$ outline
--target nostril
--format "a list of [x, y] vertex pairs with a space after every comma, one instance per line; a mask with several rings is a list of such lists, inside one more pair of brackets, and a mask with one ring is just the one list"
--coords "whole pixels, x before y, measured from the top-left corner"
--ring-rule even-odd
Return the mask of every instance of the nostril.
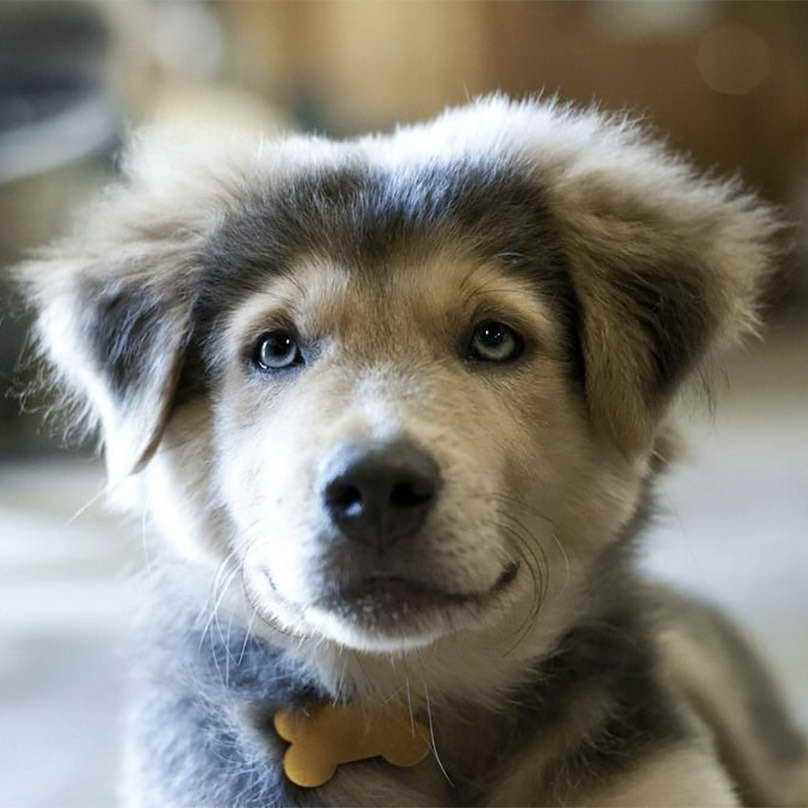
[[413, 481], [403, 481], [394, 485], [391, 490], [389, 498], [389, 503], [393, 506], [399, 508], [410, 508], [419, 506], [427, 503], [432, 499], [434, 492], [433, 487], [429, 484], [425, 482]]
[[328, 506], [333, 509], [338, 511], [345, 516], [356, 516], [361, 512], [363, 503], [361, 491], [358, 487], [350, 484], [330, 485], [326, 493], [326, 501]]

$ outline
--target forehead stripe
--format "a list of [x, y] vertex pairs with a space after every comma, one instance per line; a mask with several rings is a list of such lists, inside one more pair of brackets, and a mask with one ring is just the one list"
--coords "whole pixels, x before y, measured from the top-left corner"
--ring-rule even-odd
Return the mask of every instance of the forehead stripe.
[[559, 237], [540, 184], [526, 167], [513, 162], [456, 161], [388, 172], [367, 165], [303, 172], [276, 187], [253, 192], [239, 209], [229, 211], [202, 256], [204, 271], [194, 318], [201, 336], [248, 296], [261, 290], [272, 275], [289, 271], [298, 257], [312, 254], [329, 258], [354, 272], [377, 273], [389, 266], [391, 258], [401, 253], [429, 255], [450, 247], [485, 260], [497, 259], [509, 271], [528, 276], [556, 312], [566, 329], [574, 377], [583, 373], [577, 334], [578, 307]]

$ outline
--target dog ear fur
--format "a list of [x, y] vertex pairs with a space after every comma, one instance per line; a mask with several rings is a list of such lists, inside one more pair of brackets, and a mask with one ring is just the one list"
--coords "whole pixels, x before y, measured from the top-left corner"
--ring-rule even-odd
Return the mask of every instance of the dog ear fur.
[[243, 159], [255, 154], [255, 141], [235, 135], [212, 138], [185, 132], [170, 132], [156, 128], [139, 133], [122, 162], [123, 178], [80, 215], [76, 234], [45, 250], [13, 270], [37, 316], [34, 332], [35, 346], [55, 375], [86, 431], [100, 427], [111, 482], [143, 468], [155, 451], [174, 405], [174, 398], [190, 336], [196, 272], [195, 259], [225, 205], [232, 204], [243, 178], [232, 162], [234, 152]]
[[[759, 301], [776, 256], [775, 236], [783, 229], [771, 209], [751, 194], [745, 194], [737, 183], [709, 181], [623, 124], [622, 143], [613, 143], [600, 166], [567, 164], [556, 201], [574, 287], [580, 302], [580, 322], [587, 402], [595, 424], [629, 456], [651, 449], [657, 428], [671, 400], [687, 378], [703, 369], [713, 356], [755, 332], [759, 326]], [[616, 136], [604, 120], [605, 138]], [[581, 163], [591, 160], [585, 149], [579, 156]]]
[[70, 255], [65, 246], [57, 247], [17, 269], [38, 312], [35, 336], [40, 351], [55, 372], [67, 393], [78, 405], [80, 417], [89, 429], [100, 423], [111, 481], [140, 470], [154, 454], [170, 414], [190, 332], [190, 298], [181, 288], [184, 271], [165, 255], [158, 242], [138, 244], [137, 255], [125, 245], [101, 255]]

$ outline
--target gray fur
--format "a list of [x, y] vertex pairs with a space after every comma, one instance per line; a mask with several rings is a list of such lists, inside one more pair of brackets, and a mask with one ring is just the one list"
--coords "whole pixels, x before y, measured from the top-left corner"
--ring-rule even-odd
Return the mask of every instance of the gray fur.
[[[338, 698], [312, 671], [301, 668], [293, 655], [252, 633], [231, 614], [212, 619], [198, 604], [206, 602], [205, 577], [186, 565], [160, 561], [138, 588], [148, 605], [140, 618], [129, 739], [138, 752], [137, 781], [126, 784], [139, 792], [132, 804], [178, 808], [245, 808], [332, 804], [315, 792], [299, 789], [285, 780], [279, 764], [286, 746], [271, 726], [275, 710], [291, 706], [304, 710]], [[448, 750], [440, 760], [450, 783], [443, 783], [442, 805], [485, 804], [492, 786], [536, 741], [570, 733], [567, 751], [552, 757], [535, 804], [564, 804], [569, 795], [612, 780], [645, 757], [688, 740], [693, 732], [668, 690], [658, 682], [652, 639], [653, 623], [639, 612], [644, 592], [629, 570], [631, 536], [599, 560], [599, 589], [587, 610], [520, 684], [502, 696], [502, 706], [491, 712], [472, 702], [450, 700], [434, 715], [436, 748]], [[600, 704], [597, 719], [581, 721], [580, 701], [597, 697]], [[431, 717], [418, 711], [416, 717], [427, 724]]]
[[[661, 631], [682, 633], [697, 650], [697, 655], [718, 669], [732, 698], [726, 705], [705, 686], [705, 681], [682, 664], [670, 664], [675, 683], [687, 694], [691, 704], [713, 731], [720, 759], [731, 774], [745, 805], [793, 805], [792, 780], [804, 771], [808, 757], [808, 743], [796, 727], [776, 684], [749, 638], [714, 605], [659, 586], [652, 594], [652, 600], [658, 605]], [[678, 646], [672, 652], [682, 652]]]
[[[209, 625], [207, 612], [198, 608], [206, 593], [196, 590], [199, 600], [188, 602], [188, 578], [194, 579], [194, 570], [171, 563], [142, 588], [150, 592], [150, 606], [144, 614], [136, 645], [138, 668], [133, 679], [128, 743], [133, 747], [137, 774], [130, 772], [125, 795], [129, 802], [146, 806], [261, 808], [302, 803], [298, 789], [284, 779], [280, 766], [283, 744], [270, 727], [273, 710], [286, 705], [306, 706], [323, 697], [309, 677], [268, 643], [247, 633], [247, 627], [229, 623], [225, 634], [220, 625]], [[179, 593], [165, 576], [187, 581]]]
[[[125, 176], [87, 216], [81, 231], [22, 266], [18, 272], [38, 316], [37, 335], [42, 355], [100, 430], [113, 489], [125, 488], [133, 512], [146, 508], [182, 560], [166, 563], [143, 590], [125, 796], [133, 808], [242, 808], [301, 804], [737, 804], [699, 715], [660, 669], [649, 595], [631, 573], [633, 548], [651, 510], [653, 479], [669, 459], [668, 405], [717, 353], [756, 330], [759, 294], [774, 261], [779, 223], [771, 210], [736, 184], [705, 179], [629, 121], [545, 103], [491, 97], [426, 124], [344, 143], [293, 137], [270, 145], [252, 137], [202, 137], [189, 144], [162, 133], [146, 134], [125, 160]], [[369, 573], [464, 596], [450, 606], [414, 616], [405, 601], [388, 626], [362, 625], [321, 598], [333, 575], [359, 564], [344, 544], [328, 556], [316, 471], [352, 439], [413, 439], [435, 456], [445, 483], [425, 526], [413, 540], [361, 559]], [[331, 701], [411, 710], [433, 730], [433, 757], [411, 770], [395, 770], [376, 760], [342, 767], [332, 782], [311, 792], [290, 787], [278, 766], [284, 747], [270, 725], [274, 709]], [[475, 323], [490, 316], [514, 319], [524, 336], [525, 352], [507, 367], [471, 362], [464, 346]], [[251, 363], [257, 337], [278, 323], [298, 330], [307, 361], [287, 375], [259, 374]], [[520, 571], [496, 588], [508, 568]]]

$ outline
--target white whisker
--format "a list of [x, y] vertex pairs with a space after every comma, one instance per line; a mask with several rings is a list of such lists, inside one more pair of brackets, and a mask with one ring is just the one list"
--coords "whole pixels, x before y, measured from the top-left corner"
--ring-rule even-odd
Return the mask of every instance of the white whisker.
[[428, 685], [426, 679], [423, 680], [424, 687], [427, 711], [429, 729], [431, 745], [434, 756], [444, 777], [451, 787], [455, 787], [445, 768], [438, 752], [435, 739], [434, 726]]

